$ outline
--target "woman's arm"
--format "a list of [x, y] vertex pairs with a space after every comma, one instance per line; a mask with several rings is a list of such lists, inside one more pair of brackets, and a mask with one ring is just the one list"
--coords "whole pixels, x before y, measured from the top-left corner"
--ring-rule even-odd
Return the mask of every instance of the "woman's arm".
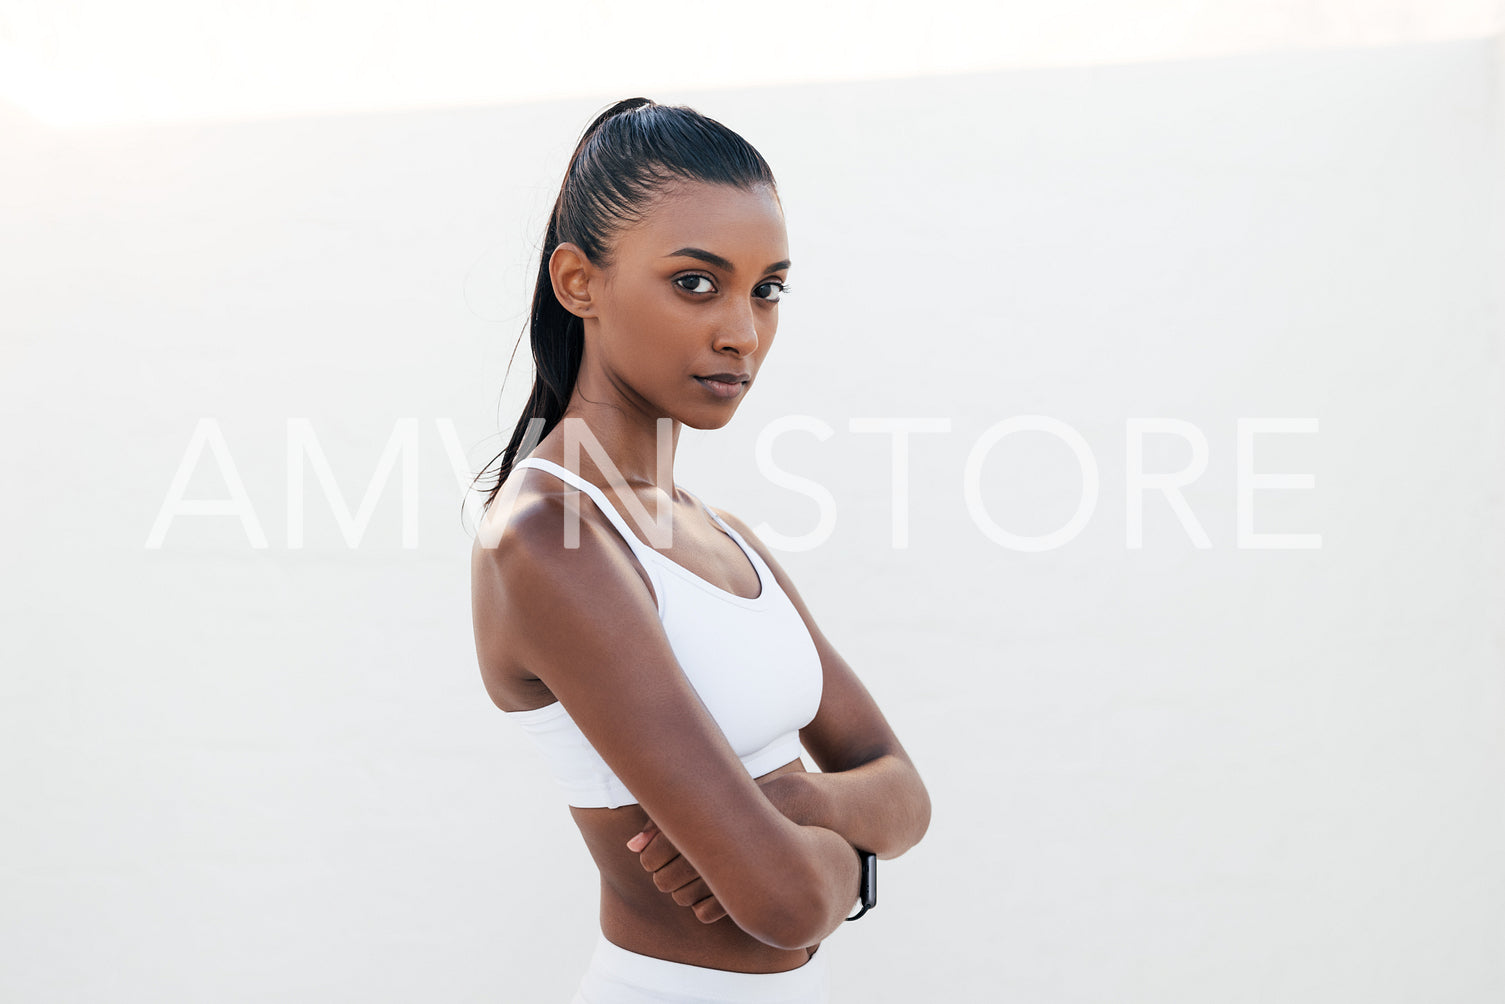
[[[822, 700], [816, 716], [801, 732], [801, 739], [822, 772], [789, 771], [757, 780], [760, 790], [780, 813], [797, 824], [832, 829], [852, 844], [886, 859], [897, 856], [919, 841], [928, 828], [931, 810], [929, 796], [910, 759], [863, 684], [821, 632], [787, 574], [744, 521], [720, 509], [714, 510], [762, 556], [804, 621], [816, 645], [823, 670]], [[678, 904], [691, 907], [702, 922], [712, 923], [727, 915], [713, 896], [707, 897], [699, 876], [651, 821], [628, 845], [663, 892], [671, 893]]]
[[805, 622], [818, 651], [823, 671], [823, 695], [815, 718], [799, 733], [802, 741], [822, 773], [792, 772], [770, 779], [763, 791], [784, 814], [796, 823], [832, 829], [855, 846], [884, 858], [896, 857], [919, 841], [929, 827], [931, 801], [914, 765], [867, 689], [819, 628], [786, 572], [746, 523], [724, 510], [715, 509], [761, 556]]
[[471, 570], [478, 646], [507, 643], [509, 656], [543, 681], [645, 811], [692, 865], [735, 924], [759, 940], [784, 950], [815, 944], [840, 925], [856, 895], [860, 866], [849, 842], [829, 828], [791, 822], [762, 794], [680, 668], [653, 603], [616, 532], [595, 507], [581, 507], [579, 547], [565, 548], [566, 496], [547, 494], [512, 509], [503, 528], [483, 527], [485, 545], [475, 548]]

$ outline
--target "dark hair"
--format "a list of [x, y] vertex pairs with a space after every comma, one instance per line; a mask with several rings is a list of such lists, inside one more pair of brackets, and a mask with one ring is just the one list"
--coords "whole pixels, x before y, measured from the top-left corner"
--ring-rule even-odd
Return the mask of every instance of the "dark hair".
[[536, 374], [532, 392], [506, 449], [491, 461], [471, 485], [500, 460], [495, 483], [488, 489], [484, 507], [489, 507], [520, 456], [526, 456], [559, 422], [573, 392], [584, 349], [583, 322], [564, 308], [555, 296], [549, 270], [550, 257], [561, 242], [575, 243], [596, 267], [609, 267], [615, 235], [644, 216], [651, 200], [667, 185], [677, 180], [722, 184], [745, 189], [776, 186], [770, 166], [745, 139], [719, 122], [683, 105], [662, 105], [640, 96], [619, 101], [597, 117], [584, 131], [567, 169], [546, 230], [528, 325]]

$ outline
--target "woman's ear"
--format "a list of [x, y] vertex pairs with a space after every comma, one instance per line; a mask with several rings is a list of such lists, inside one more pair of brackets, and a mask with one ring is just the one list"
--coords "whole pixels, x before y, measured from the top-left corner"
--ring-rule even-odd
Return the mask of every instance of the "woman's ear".
[[590, 292], [590, 280], [596, 269], [577, 245], [564, 241], [556, 247], [550, 257], [549, 270], [552, 286], [557, 299], [566, 310], [578, 317], [594, 316], [595, 311]]

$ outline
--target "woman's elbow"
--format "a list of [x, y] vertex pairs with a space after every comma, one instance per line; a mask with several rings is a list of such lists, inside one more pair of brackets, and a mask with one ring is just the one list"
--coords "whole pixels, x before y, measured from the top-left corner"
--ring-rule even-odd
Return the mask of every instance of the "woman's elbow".
[[775, 901], [762, 910], [746, 925], [742, 925], [745, 931], [760, 942], [781, 950], [793, 950], [810, 946], [822, 940], [828, 932], [822, 929], [827, 918], [814, 896], [801, 896], [789, 901]]
[[747, 932], [772, 947], [784, 950], [794, 950], [817, 944], [827, 937], [853, 904], [848, 902], [837, 903], [828, 895], [822, 895], [818, 885], [812, 884], [799, 890], [793, 895], [771, 905], [758, 920], [759, 930]]
[[916, 775], [918, 790], [916, 813], [917, 818], [913, 838], [911, 845], [918, 843], [927, 833], [931, 821], [932, 805], [928, 790]]
[[894, 840], [886, 846], [874, 849], [879, 859], [890, 859], [901, 855], [922, 840], [930, 826], [932, 807], [928, 791], [916, 772], [912, 776], [912, 782], [907, 796], [897, 801], [901, 807], [897, 819], [899, 824], [891, 829]]
[[[816, 862], [790, 861], [777, 874], [768, 876], [756, 896], [744, 910], [730, 913], [734, 921], [747, 933], [761, 942], [782, 950], [793, 950], [817, 944], [831, 933], [834, 918], [846, 915], [852, 902], [836, 902], [837, 893], [830, 876], [824, 876]], [[856, 889], [854, 880], [852, 895], [846, 898], [855, 902]]]

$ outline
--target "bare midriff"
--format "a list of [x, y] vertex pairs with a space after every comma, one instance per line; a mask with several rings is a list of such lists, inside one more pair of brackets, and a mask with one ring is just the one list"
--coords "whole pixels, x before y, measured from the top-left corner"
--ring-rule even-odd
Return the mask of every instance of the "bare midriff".
[[[806, 964], [818, 946], [791, 950], [778, 949], [759, 941], [739, 928], [729, 916], [709, 924], [702, 923], [690, 907], [682, 906], [655, 885], [651, 874], [625, 845], [649, 820], [639, 804], [608, 808], [570, 808], [601, 876], [600, 924], [603, 935], [614, 944], [638, 954], [701, 967], [751, 973], [766, 973], [790, 971]], [[806, 769], [798, 759], [762, 776], [770, 776]]]

